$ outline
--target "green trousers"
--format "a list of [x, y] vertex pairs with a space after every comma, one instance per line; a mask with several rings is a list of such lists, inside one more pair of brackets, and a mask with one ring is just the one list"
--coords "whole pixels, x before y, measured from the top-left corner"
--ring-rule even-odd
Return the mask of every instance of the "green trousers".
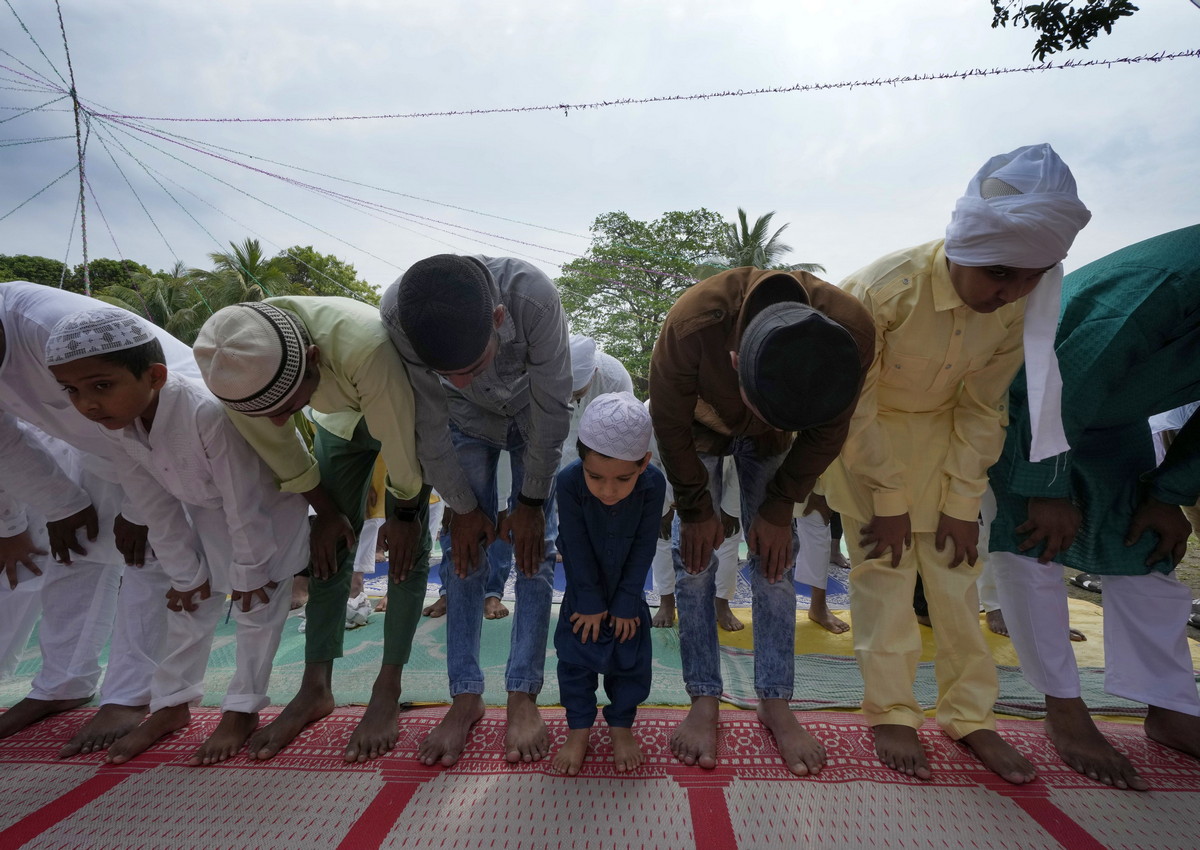
[[[344, 440], [317, 424], [314, 448], [322, 483], [339, 511], [348, 518], [356, 534], [361, 534], [373, 469], [382, 444], [371, 436], [364, 419], [359, 424], [351, 440]], [[338, 541], [338, 569], [334, 576], [325, 580], [310, 578], [308, 602], [306, 608], [306, 662], [329, 662], [343, 655], [346, 609], [356, 552]], [[428, 497], [422, 499], [416, 523], [421, 527], [421, 539], [413, 568], [405, 581], [398, 583], [389, 580], [387, 588], [388, 608], [385, 616], [383, 665], [405, 665], [409, 658], [413, 636], [419, 622], [427, 584], [431, 543], [428, 527]]]

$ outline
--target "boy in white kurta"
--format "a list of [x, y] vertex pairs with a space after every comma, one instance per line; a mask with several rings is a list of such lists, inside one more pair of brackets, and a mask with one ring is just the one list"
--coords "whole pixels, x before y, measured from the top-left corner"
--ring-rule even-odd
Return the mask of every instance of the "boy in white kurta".
[[215, 628], [225, 608], [225, 596], [231, 592], [237, 629], [237, 665], [222, 705], [224, 715], [216, 730], [192, 758], [191, 764], [213, 764], [235, 755], [257, 725], [258, 711], [269, 704], [267, 685], [283, 622], [289, 610], [291, 578], [308, 561], [307, 508], [301, 496], [279, 492], [266, 465], [237, 432], [221, 404], [200, 384], [167, 372], [159, 345], [137, 317], [109, 307], [67, 316], [56, 325], [47, 343], [46, 362], [78, 411], [101, 427], [129, 458], [119, 471], [125, 488], [149, 528], [149, 539], [171, 579], [166, 655], [153, 676], [150, 718], [110, 748], [109, 762], [122, 763], [189, 722], [189, 707], [203, 696], [203, 677]]
[[[99, 708], [59, 753], [63, 757], [100, 750], [141, 722], [150, 700], [150, 681], [160, 656], [167, 615], [160, 603], [169, 585], [168, 577], [145, 546], [146, 532], [120, 487], [114, 459], [120, 453], [101, 431], [78, 414], [44, 364], [45, 344], [54, 325], [64, 316], [96, 306], [96, 301], [83, 295], [24, 281], [0, 283], [0, 412], [11, 416], [0, 424], [0, 488], [46, 520], [50, 555], [43, 570], [41, 645], [44, 665], [28, 697], [0, 716], [0, 737], [5, 737], [44, 717], [88, 702], [100, 678], [99, 655], [112, 634]], [[161, 329], [151, 327], [173, 372], [199, 376], [190, 348]], [[39, 432], [62, 441], [51, 449], [39, 441], [21, 440], [15, 420], [34, 426]]]

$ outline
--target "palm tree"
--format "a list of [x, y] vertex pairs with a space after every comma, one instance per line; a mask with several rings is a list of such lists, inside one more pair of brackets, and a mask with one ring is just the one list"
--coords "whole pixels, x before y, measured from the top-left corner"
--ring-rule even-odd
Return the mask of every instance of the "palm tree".
[[771, 222], [775, 214], [774, 210], [757, 218], [753, 226], [749, 225], [745, 209], [738, 207], [738, 224], [726, 223], [722, 235], [721, 256], [706, 258], [695, 270], [696, 277], [704, 278], [725, 270], [745, 266], [751, 266], [762, 269], [774, 269], [820, 273], [825, 271], [824, 265], [813, 263], [782, 264], [778, 259], [792, 251], [792, 247], [780, 241], [780, 235], [789, 227], [788, 223], [769, 234]]
[[257, 239], [248, 238], [240, 244], [230, 243], [231, 251], [210, 253], [209, 257], [215, 265], [212, 270], [192, 269], [190, 275], [204, 290], [214, 310], [237, 303], [262, 300], [275, 295], [292, 294], [292, 287], [287, 277], [285, 265], [278, 257], [266, 259]]
[[142, 316], [188, 344], [193, 343], [203, 323], [214, 312], [205, 295], [182, 262], [177, 262], [170, 271], [152, 275], [141, 272], [132, 272], [128, 284], [116, 284], [107, 286], [94, 293], [97, 299], [128, 310]]

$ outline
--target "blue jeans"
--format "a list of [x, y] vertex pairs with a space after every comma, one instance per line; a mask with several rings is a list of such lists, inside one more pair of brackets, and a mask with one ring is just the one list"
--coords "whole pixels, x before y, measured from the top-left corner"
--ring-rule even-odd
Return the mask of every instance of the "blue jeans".
[[[485, 599], [490, 597], [498, 599], [502, 599], [508, 577], [512, 569], [514, 552], [512, 542], [497, 537], [487, 548], [488, 575], [485, 584]], [[447, 584], [447, 574], [453, 571], [453, 561], [451, 555], [451, 539], [448, 532], [439, 536], [439, 544], [443, 553], [443, 558], [438, 567], [438, 573], [441, 584], [438, 595], [445, 596]], [[513, 487], [505, 502], [506, 508], [510, 513], [515, 506], [519, 490], [519, 484], [514, 477]], [[523, 468], [523, 459], [510, 455], [512, 469]]]
[[[538, 694], [543, 683], [556, 551], [552, 541], [558, 532], [553, 488], [544, 506], [546, 521], [544, 556], [539, 570], [532, 578], [517, 570], [516, 600], [505, 685], [506, 691]], [[483, 694], [484, 679], [479, 660], [483, 605], [490, 570], [482, 569], [488, 554], [482, 551], [479, 561], [465, 578], [459, 578], [452, 568], [444, 569], [444, 586], [447, 592], [447, 667], [452, 697], [462, 694]], [[494, 521], [497, 507], [496, 469], [500, 451], [509, 450], [513, 459], [513, 486], [518, 492], [523, 480], [523, 439], [513, 422], [509, 430], [507, 446], [497, 446], [462, 432], [451, 424], [451, 434], [457, 457], [481, 509]]]
[[[689, 695], [719, 697], [723, 690], [714, 603], [718, 559], [715, 550], [705, 571], [692, 575], [684, 570], [680, 549], [680, 521], [677, 515], [673, 526], [672, 553], [676, 578], [675, 595], [679, 618], [680, 647], [684, 681]], [[776, 583], [771, 584], [764, 576], [758, 555], [751, 553], [748, 561], [752, 590], [755, 687], [758, 699], [790, 699], [793, 691], [796, 601], [792, 566], [788, 567]], [[747, 532], [765, 496], [766, 487], [786, 457], [786, 453], [766, 458], [758, 458], [752, 439], [735, 438], [727, 451], [734, 457], [741, 493], [741, 518]], [[720, 505], [723, 486], [721, 456], [700, 453], [700, 458], [708, 472], [710, 494], [714, 508]], [[800, 543], [793, 522], [792, 531], [793, 554]]]

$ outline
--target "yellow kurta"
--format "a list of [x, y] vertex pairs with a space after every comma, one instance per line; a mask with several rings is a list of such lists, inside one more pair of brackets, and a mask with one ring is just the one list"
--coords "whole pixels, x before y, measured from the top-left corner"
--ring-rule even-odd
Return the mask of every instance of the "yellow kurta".
[[958, 297], [950, 280], [942, 239], [886, 256], [849, 277], [840, 285], [860, 300], [875, 320], [875, 359], [865, 381], [843, 451], [821, 479], [829, 504], [841, 513], [868, 523], [874, 515], [893, 516], [909, 512], [914, 532], [936, 532], [940, 512], [961, 520], [976, 521], [988, 471], [1003, 446], [1007, 389], [1023, 360], [1022, 337], [1025, 299], [986, 314], [974, 312]]
[[[974, 523], [989, 469], [1003, 446], [1007, 389], [1023, 358], [1024, 299], [986, 315], [966, 307], [952, 286], [941, 240], [887, 256], [852, 276], [841, 285], [863, 303], [875, 321], [876, 355], [854, 414], [843, 452], [821, 479], [830, 505], [842, 513], [853, 565], [850, 584], [855, 650], [864, 682], [863, 711], [869, 725], [896, 724], [918, 728], [925, 718], [911, 690], [922, 645], [911, 602], [917, 575], [923, 576], [938, 648], [935, 665], [939, 688], [937, 721], [955, 739], [995, 726], [992, 708], [998, 688], [995, 667], [980, 630], [975, 582], [980, 565], [948, 569], [953, 547], [937, 552], [935, 534], [941, 513]], [[904, 551], [898, 568], [893, 568], [891, 553], [869, 560], [859, 542], [862, 526], [874, 517], [907, 514], [912, 522], [912, 546]]]

